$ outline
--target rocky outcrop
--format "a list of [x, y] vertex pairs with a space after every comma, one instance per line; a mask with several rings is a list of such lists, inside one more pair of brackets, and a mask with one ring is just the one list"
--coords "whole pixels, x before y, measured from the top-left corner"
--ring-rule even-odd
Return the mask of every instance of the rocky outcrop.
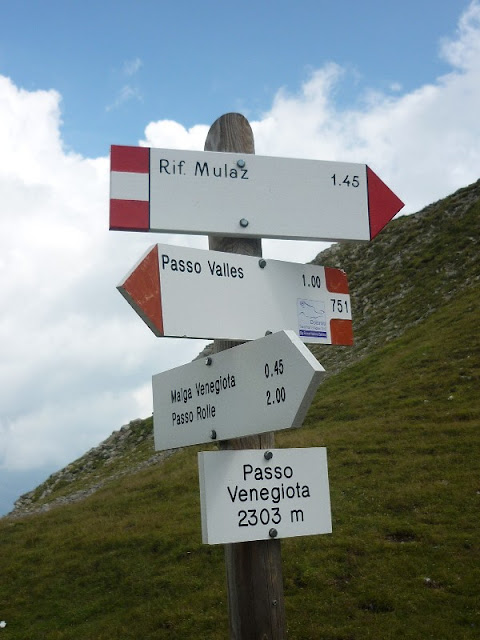
[[152, 418], [144, 420], [134, 420], [113, 433], [98, 446], [91, 449], [79, 459], [49, 476], [46, 481], [34, 490], [23, 495], [15, 502], [14, 509], [8, 516], [13, 518], [46, 511], [58, 506], [82, 500], [110, 482], [125, 475], [134, 473], [161, 462], [173, 454], [174, 450], [150, 453], [154, 451]]

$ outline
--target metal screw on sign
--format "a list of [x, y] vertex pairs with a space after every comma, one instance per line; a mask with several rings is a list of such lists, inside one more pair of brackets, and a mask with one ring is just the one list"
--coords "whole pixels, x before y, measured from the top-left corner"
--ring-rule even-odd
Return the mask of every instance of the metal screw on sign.
[[275, 538], [278, 534], [277, 530], [275, 528], [271, 528], [269, 531], [269, 535], [271, 538]]
[[265, 336], [272, 335], [272, 331], [268, 330], [265, 332]]
[[249, 221], [247, 219], [243, 218], [241, 219], [240, 219], [239, 223], [241, 227], [245, 228], [249, 225]]
[[261, 269], [264, 269], [266, 266], [266, 260], [262, 258], [263, 259], [260, 259], [258, 263]]
[[273, 453], [270, 451], [266, 451], [264, 454], [264, 458], [267, 460], [269, 460], [273, 457]]
[[205, 360], [205, 364], [208, 366], [210, 366], [212, 364], [213, 360], [209, 355]]
[[217, 439], [217, 435], [216, 430], [211, 430], [210, 436], [212, 440], [213, 440]]
[[243, 159], [239, 159], [237, 162], [237, 166], [240, 168], [244, 168], [246, 163], [245, 162]]

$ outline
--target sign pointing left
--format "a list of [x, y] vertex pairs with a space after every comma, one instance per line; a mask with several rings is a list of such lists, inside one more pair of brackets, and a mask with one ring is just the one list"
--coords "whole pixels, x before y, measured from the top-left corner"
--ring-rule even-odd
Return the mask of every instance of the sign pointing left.
[[218, 440], [226, 440], [270, 431], [300, 427], [324, 373], [324, 369], [307, 348], [292, 331], [282, 331], [253, 341], [153, 376], [154, 434], [156, 450], [163, 450]]
[[249, 256], [166, 245], [156, 245], [137, 263], [117, 288], [157, 336], [215, 339], [250, 340], [262, 337], [268, 331], [274, 332], [284, 329], [294, 329], [305, 343], [351, 345], [353, 341], [351, 308], [347, 277], [341, 269], [261, 259]]

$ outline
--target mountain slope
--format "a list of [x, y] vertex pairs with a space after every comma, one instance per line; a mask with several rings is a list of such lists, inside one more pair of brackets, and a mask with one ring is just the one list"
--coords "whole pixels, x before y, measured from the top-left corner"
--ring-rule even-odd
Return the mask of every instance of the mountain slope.
[[[480, 284], [469, 287], [424, 321], [324, 382], [301, 429], [277, 434], [277, 447], [327, 446], [334, 534], [282, 540], [283, 568], [289, 638], [294, 640], [355, 638], [473, 640], [480, 632], [480, 512], [480, 395], [480, 334], [472, 329], [480, 316]], [[196, 448], [190, 447], [156, 465], [117, 478], [84, 500], [26, 518], [0, 520], [0, 617], [7, 622], [6, 639], [40, 638], [45, 640], [197, 638], [222, 639], [228, 635], [227, 608], [222, 549], [201, 544]]]
[[[348, 276], [351, 294], [355, 343], [353, 347], [313, 346], [312, 350], [329, 374], [334, 374], [402, 334], [409, 328], [418, 325], [453, 297], [480, 281], [480, 180], [475, 183], [428, 207], [419, 213], [392, 221], [371, 243], [339, 243], [319, 254], [313, 263], [345, 269]], [[151, 418], [146, 421], [134, 420], [76, 461], [51, 476], [35, 490], [21, 497], [16, 504], [14, 515], [47, 510], [52, 506], [81, 499], [122, 474], [134, 472], [142, 467], [157, 463], [166, 454], [154, 453]]]
[[480, 281], [480, 180], [414, 215], [401, 217], [391, 222], [371, 243], [338, 243], [318, 255], [313, 263], [343, 269], [347, 274], [351, 293], [355, 343], [353, 347], [316, 346], [312, 350], [328, 371], [334, 372], [364, 356], [375, 348], [402, 334], [408, 328], [417, 325], [459, 292]]
[[[319, 256], [318, 263], [343, 267], [349, 276], [354, 310], [355, 347], [318, 349], [320, 361], [332, 372], [317, 392], [302, 429], [276, 434], [277, 447], [327, 446], [334, 534], [282, 540], [283, 568], [289, 638], [341, 640], [396, 639], [474, 640], [480, 633], [480, 349], [480, 270], [479, 259], [480, 183], [476, 183], [412, 216], [393, 221], [370, 245], [336, 245]], [[151, 418], [133, 421], [21, 500], [15, 516], [0, 519], [0, 618], [8, 624], [0, 631], [7, 639], [77, 640], [208, 638], [215, 640], [227, 637], [227, 609], [222, 548], [201, 544], [199, 497], [196, 452], [213, 446], [190, 447], [165, 457], [153, 451]]]

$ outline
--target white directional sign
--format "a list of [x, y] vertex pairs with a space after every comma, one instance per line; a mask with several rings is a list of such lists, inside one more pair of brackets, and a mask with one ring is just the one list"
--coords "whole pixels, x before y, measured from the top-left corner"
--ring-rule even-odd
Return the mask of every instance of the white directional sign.
[[156, 450], [163, 450], [218, 440], [223, 440], [294, 427], [301, 425], [325, 370], [292, 331], [282, 331], [257, 340], [243, 344], [210, 356], [153, 376], [154, 436]]
[[211, 235], [320, 240], [369, 240], [376, 236], [404, 205], [401, 201], [366, 164], [269, 157], [236, 153], [188, 151], [119, 146], [111, 146], [110, 229]]
[[251, 340], [264, 336], [267, 331], [276, 332], [283, 329], [291, 329], [299, 335], [303, 342], [325, 344], [351, 345], [353, 341], [351, 308], [347, 278], [341, 269], [260, 259], [249, 256], [156, 244], [135, 266], [117, 288], [157, 336], [242, 340]]
[[204, 452], [198, 453], [203, 542], [209, 544], [231, 543], [318, 534], [332, 533], [326, 448], [309, 448], [305, 449], [286, 449]]

